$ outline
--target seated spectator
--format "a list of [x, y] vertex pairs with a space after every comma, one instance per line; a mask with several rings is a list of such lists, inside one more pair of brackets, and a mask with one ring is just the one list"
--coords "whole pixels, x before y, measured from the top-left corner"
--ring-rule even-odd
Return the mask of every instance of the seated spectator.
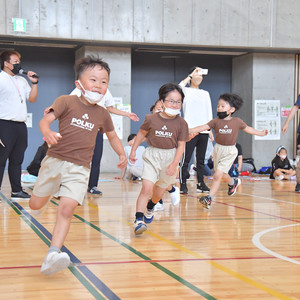
[[145, 147], [143, 146], [138, 146], [137, 150], [136, 151], [136, 156], [137, 160], [133, 165], [129, 160], [129, 155], [131, 151], [132, 147], [133, 144], [136, 137], [136, 134], [130, 134], [128, 137], [127, 142], [128, 140], [128, 145], [124, 147], [125, 153], [128, 161], [127, 168], [123, 169], [121, 174], [119, 177], [115, 177], [115, 179], [124, 179], [124, 177], [127, 170], [128, 172], [128, 178], [134, 180], [141, 180], [142, 173], [143, 169], [143, 160], [142, 156], [145, 149]]
[[285, 147], [283, 146], [279, 146], [276, 151], [276, 155], [274, 159], [272, 161], [272, 168], [270, 176], [271, 179], [282, 180], [289, 180], [292, 176], [296, 175], [296, 172], [292, 167], [287, 156], [287, 151]]

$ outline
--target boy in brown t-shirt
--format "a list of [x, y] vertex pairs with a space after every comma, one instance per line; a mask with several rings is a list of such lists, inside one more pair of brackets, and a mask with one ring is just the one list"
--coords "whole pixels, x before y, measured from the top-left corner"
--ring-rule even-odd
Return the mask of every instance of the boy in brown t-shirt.
[[242, 130], [252, 135], [265, 136], [269, 132], [266, 130], [260, 131], [246, 125], [241, 119], [230, 116], [242, 106], [243, 100], [238, 95], [232, 94], [224, 94], [219, 97], [217, 108], [217, 115], [218, 117], [210, 121], [206, 124], [192, 128], [188, 131], [192, 134], [198, 133], [207, 130], [214, 129], [216, 143], [214, 147], [213, 158], [215, 172], [213, 178], [213, 182], [208, 195], [200, 198], [201, 203], [205, 208], [209, 209], [213, 198], [217, 192], [222, 178], [223, 177], [228, 184], [229, 188], [228, 191], [228, 195], [231, 196], [235, 194], [237, 187], [241, 182], [239, 178], [234, 179], [229, 176], [228, 172], [234, 161], [237, 155], [237, 149], [235, 145], [239, 130]]
[[[110, 70], [108, 64], [101, 60], [89, 56], [78, 61], [74, 67], [77, 74], [76, 87], [81, 90], [81, 96], [72, 95], [58, 97], [50, 108], [49, 112], [44, 116], [39, 125], [45, 140], [51, 146], [42, 162], [36, 183], [29, 204], [34, 213], [40, 213], [45, 207], [53, 194], [60, 196], [57, 217], [52, 237], [51, 246], [41, 268], [41, 272], [45, 275], [51, 275], [64, 269], [71, 263], [68, 254], [60, 251], [69, 230], [71, 220], [74, 211], [77, 206], [82, 204], [87, 188], [93, 151], [98, 130], [106, 134], [114, 151], [118, 154], [120, 159], [118, 167], [122, 169], [126, 167], [127, 161], [122, 144], [116, 133], [110, 116], [106, 109], [96, 105], [104, 96], [108, 86]], [[52, 131], [49, 126], [55, 119], [59, 119], [59, 133]]]
[[[184, 95], [180, 86], [171, 82], [162, 86], [159, 90], [159, 98], [163, 104], [163, 111], [156, 113], [147, 115], [137, 135], [130, 154], [129, 159], [133, 164], [135, 162], [136, 150], [138, 146], [146, 137], [149, 145], [144, 152], [143, 157], [144, 163], [142, 188], [137, 200], [136, 209], [136, 219], [134, 223], [134, 230], [136, 235], [142, 234], [147, 228], [146, 223], [151, 223], [153, 219], [155, 205], [162, 197], [167, 188], [176, 181], [176, 176], [179, 163], [184, 151], [185, 143], [189, 139], [188, 126], [185, 120], [179, 116]], [[152, 195], [152, 199], [148, 202], [148, 200]]]

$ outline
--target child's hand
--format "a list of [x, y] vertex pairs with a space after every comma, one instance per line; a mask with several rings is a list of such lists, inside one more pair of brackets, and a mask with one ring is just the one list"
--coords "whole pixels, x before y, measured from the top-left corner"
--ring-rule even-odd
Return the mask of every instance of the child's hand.
[[126, 168], [127, 164], [127, 159], [125, 155], [120, 155], [119, 158], [119, 163], [117, 165], [118, 168], [122, 169]]
[[136, 157], [136, 151], [132, 150], [131, 151], [131, 152], [129, 156], [129, 159], [130, 163], [134, 164], [137, 160]]
[[167, 169], [166, 172], [166, 173], [168, 176], [172, 176], [176, 173], [177, 169], [177, 165], [171, 164], [170, 164]]
[[62, 137], [59, 133], [52, 131], [48, 131], [50, 132], [46, 134], [45, 133], [43, 138], [48, 144], [49, 145], [53, 145], [58, 143], [59, 139], [63, 138]]
[[140, 121], [139, 120], [139, 117], [134, 113], [129, 113], [128, 116], [130, 119], [136, 122]]
[[187, 141], [189, 141], [195, 137], [195, 136], [199, 134], [200, 133], [189, 133], [189, 140]]
[[266, 129], [261, 132], [263, 132], [263, 136], [266, 136], [268, 134], [268, 130]]

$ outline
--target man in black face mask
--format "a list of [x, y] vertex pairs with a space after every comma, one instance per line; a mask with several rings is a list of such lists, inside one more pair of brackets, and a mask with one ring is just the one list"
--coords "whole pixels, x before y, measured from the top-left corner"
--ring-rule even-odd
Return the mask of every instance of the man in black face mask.
[[25, 151], [27, 147], [27, 129], [26, 125], [27, 111], [26, 100], [32, 103], [36, 101], [38, 93], [37, 83], [38, 79], [32, 76], [37, 74], [32, 71], [28, 71], [27, 76], [31, 82], [32, 88], [22, 76], [17, 76], [21, 68], [20, 54], [16, 51], [8, 50], [0, 54], [1, 69], [0, 78], [0, 190], [1, 188], [6, 161], [8, 160], [8, 173], [12, 191], [11, 195], [11, 199], [15, 200], [20, 199], [29, 199], [31, 196], [22, 190], [21, 181], [21, 168]]

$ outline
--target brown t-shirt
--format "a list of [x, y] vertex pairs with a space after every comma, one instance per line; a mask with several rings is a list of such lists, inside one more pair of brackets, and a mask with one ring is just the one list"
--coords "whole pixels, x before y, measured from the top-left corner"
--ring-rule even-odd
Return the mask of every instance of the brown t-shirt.
[[207, 125], [212, 129], [214, 129], [215, 135], [215, 140], [218, 144], [227, 146], [236, 144], [237, 137], [238, 135], [238, 131], [246, 128], [247, 126], [248, 125], [239, 118], [234, 117], [229, 120], [227, 120], [216, 118], [208, 122]]
[[51, 146], [47, 153], [50, 156], [90, 168], [90, 164], [93, 154], [97, 134], [99, 129], [103, 133], [113, 131], [114, 127], [110, 115], [107, 110], [102, 107], [97, 105], [89, 106], [82, 103], [76, 95], [65, 95], [57, 98], [51, 108], [59, 122], [59, 132], [62, 137], [57, 144]]
[[186, 121], [178, 115], [175, 118], [169, 119], [162, 118], [159, 113], [147, 114], [145, 120], [139, 129], [143, 130], [148, 131], [147, 136], [146, 134], [148, 144], [153, 147], [163, 149], [172, 149], [178, 147], [178, 141], [187, 141], [189, 138], [188, 126]]

